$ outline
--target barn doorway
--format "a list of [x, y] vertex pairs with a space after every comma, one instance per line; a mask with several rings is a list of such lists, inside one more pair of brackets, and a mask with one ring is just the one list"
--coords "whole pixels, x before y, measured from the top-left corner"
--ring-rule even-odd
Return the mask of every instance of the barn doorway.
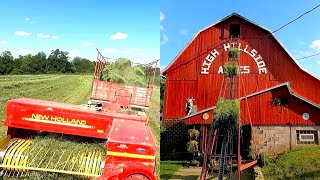
[[240, 153], [242, 158], [245, 159], [252, 159], [251, 148], [252, 132], [251, 126], [249, 125], [243, 125], [241, 131], [242, 129], [241, 143], [241, 149]]
[[[251, 146], [252, 134], [250, 125], [243, 125], [241, 128], [240, 150], [240, 154], [242, 158], [243, 159], [250, 160], [252, 159]], [[227, 142], [228, 140], [227, 149], [227, 156], [235, 158], [237, 156], [238, 150], [238, 129], [237, 129], [233, 131], [232, 131], [229, 136]], [[218, 135], [216, 142], [215, 140], [215, 145], [212, 153], [212, 157], [216, 159], [218, 159], [219, 158], [221, 153], [222, 143], [224, 139], [224, 135]]]

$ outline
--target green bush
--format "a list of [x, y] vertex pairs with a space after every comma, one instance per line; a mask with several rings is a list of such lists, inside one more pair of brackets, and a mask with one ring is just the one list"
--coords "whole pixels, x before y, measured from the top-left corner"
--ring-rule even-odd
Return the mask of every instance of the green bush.
[[234, 61], [228, 61], [230, 62], [226, 62], [223, 67], [224, 71], [224, 76], [227, 77], [234, 77], [238, 76], [239, 72], [239, 70], [238, 63]]
[[223, 132], [227, 132], [228, 130], [232, 130], [237, 128], [238, 127], [239, 117], [239, 109], [240, 111], [239, 105], [239, 101], [237, 100], [231, 100], [219, 99], [215, 109], [214, 112], [214, 119], [213, 123], [214, 127], [218, 128]]
[[238, 48], [230, 48], [229, 51], [228, 56], [229, 54], [229, 58], [238, 58], [239, 56], [239, 52], [240, 52]]

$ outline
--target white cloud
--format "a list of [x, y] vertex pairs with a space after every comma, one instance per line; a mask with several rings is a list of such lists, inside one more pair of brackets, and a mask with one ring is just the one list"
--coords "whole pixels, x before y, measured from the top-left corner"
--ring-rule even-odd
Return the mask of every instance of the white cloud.
[[161, 31], [165, 29], [164, 28], [161, 24], [160, 26], [160, 29]]
[[8, 43], [8, 41], [4, 40], [0, 40], [0, 45], [7, 45]]
[[83, 42], [82, 41], [81, 46], [86, 47], [94, 46], [95, 44], [96, 43], [85, 41], [87, 42]]
[[23, 31], [17, 31], [16, 30], [15, 35], [24, 37], [29, 36], [33, 33], [31, 33]]
[[58, 39], [58, 36], [54, 35], [45, 34], [41, 33], [38, 33], [37, 36], [37, 38], [42, 39]]
[[20, 49], [16, 52], [18, 56], [19, 55], [23, 55], [22, 56], [30, 54], [32, 54], [32, 51], [25, 49]]
[[31, 20], [31, 18], [26, 17], [25, 20], [26, 22], [30, 22]]
[[179, 31], [180, 35], [187, 36], [188, 35], [188, 31], [186, 29], [182, 29]]
[[317, 60], [317, 64], [320, 64], [320, 59], [318, 62]]
[[166, 34], [163, 34], [162, 36], [161, 45], [162, 45], [166, 44], [169, 40], [169, 39]]
[[67, 52], [69, 52], [69, 56], [72, 58], [80, 54], [80, 50], [76, 49], [71, 49], [71, 50]]
[[316, 40], [311, 43], [310, 48], [314, 49], [315, 50], [319, 50], [320, 52], [320, 39], [318, 40]]
[[164, 20], [166, 18], [164, 14], [160, 11], [160, 21]]
[[115, 34], [110, 36], [111, 41], [112, 40], [116, 40], [127, 39], [128, 38], [128, 34], [123, 33], [119, 32], [118, 32]]
[[106, 53], [116, 53], [119, 51], [117, 49], [107, 48], [108, 49], [104, 49], [103, 52]]

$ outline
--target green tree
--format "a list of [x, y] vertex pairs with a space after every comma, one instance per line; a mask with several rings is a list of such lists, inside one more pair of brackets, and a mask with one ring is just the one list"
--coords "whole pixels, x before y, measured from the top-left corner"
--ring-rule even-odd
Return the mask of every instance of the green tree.
[[161, 78], [160, 83], [160, 106], [163, 107], [164, 101], [165, 86], [165, 78]]
[[82, 73], [93, 73], [94, 69], [95, 62], [91, 62], [91, 61], [85, 58], [82, 58], [77, 56], [73, 59], [72, 63], [75, 69], [75, 72]]
[[46, 54], [44, 52], [40, 52], [36, 54], [37, 55], [32, 56], [32, 63], [30, 65], [30, 73], [35, 74], [37, 74], [46, 73], [47, 69], [47, 65], [48, 65]]
[[69, 59], [68, 52], [64, 51], [66, 52], [61, 51], [58, 49], [54, 50], [52, 50], [52, 51], [48, 58], [47, 71], [48, 72], [50, 73], [55, 72], [67, 73], [72, 72], [74, 71], [72, 67], [72, 64], [68, 61]]
[[0, 56], [0, 74], [5, 75], [3, 74], [8, 74], [12, 71], [13, 67], [13, 57], [10, 51], [4, 51]]

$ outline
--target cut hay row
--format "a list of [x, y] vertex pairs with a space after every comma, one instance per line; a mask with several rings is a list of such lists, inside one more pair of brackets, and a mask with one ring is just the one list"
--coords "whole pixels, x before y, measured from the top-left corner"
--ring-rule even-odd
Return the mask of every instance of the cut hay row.
[[35, 79], [24, 81], [17, 81], [11, 82], [9, 81], [4, 83], [0, 83], [0, 90], [13, 89], [20, 88], [20, 87], [32, 85], [45, 83], [46, 82], [52, 80], [58, 79], [58, 77], [53, 77], [49, 79]]
[[1, 75], [0, 77], [0, 81], [4, 82], [5, 81], [15, 81], [23, 79], [24, 80], [40, 79], [47, 79], [51, 77], [55, 77], [57, 75]]

